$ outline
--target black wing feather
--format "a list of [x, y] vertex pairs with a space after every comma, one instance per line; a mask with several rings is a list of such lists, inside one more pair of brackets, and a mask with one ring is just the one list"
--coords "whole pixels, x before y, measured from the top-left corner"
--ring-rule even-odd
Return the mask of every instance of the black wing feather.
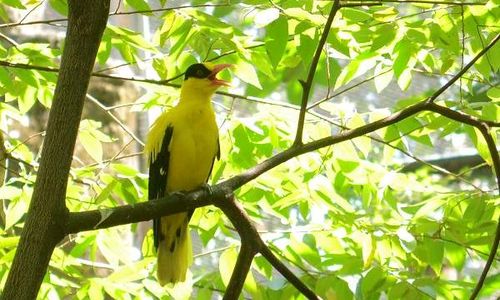
[[[169, 166], [169, 160], [170, 156], [169, 147], [173, 132], [173, 126], [168, 126], [165, 132], [160, 150], [155, 157], [150, 157], [149, 176], [149, 180], [148, 199], [153, 200], [164, 197], [166, 194], [166, 185]], [[164, 237], [161, 236], [160, 225], [161, 227], [161, 219], [154, 219], [153, 223], [154, 245], [157, 250], [159, 243]]]

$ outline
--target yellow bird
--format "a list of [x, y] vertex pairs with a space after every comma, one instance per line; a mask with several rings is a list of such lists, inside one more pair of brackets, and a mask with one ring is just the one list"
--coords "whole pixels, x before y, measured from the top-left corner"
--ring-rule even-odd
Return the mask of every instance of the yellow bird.
[[[180, 94], [180, 99], [178, 105], [160, 115], [153, 124], [148, 135], [144, 151], [149, 163], [149, 187], [148, 196], [150, 200], [161, 198], [167, 193], [179, 191], [191, 191], [205, 184], [209, 178], [215, 158], [220, 158], [220, 151], [218, 137], [218, 129], [213, 108], [211, 102], [211, 97], [220, 86], [229, 85], [229, 82], [216, 78], [217, 73], [231, 65], [225, 64], [215, 65], [208, 63], [198, 63], [190, 66], [186, 71]], [[189, 211], [168, 216], [153, 220], [154, 244], [157, 251], [157, 278], [161, 285], [185, 281], [187, 269], [192, 264], [192, 248], [188, 227], [188, 223], [194, 211]]]

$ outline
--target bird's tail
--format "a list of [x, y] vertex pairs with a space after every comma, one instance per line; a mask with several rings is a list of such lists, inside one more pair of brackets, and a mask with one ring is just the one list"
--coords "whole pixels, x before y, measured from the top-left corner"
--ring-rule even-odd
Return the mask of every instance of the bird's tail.
[[187, 269], [192, 264], [192, 248], [190, 235], [188, 229], [188, 218], [187, 213], [181, 213], [161, 218], [160, 235], [160, 240], [158, 248], [158, 252], [157, 275], [158, 281], [162, 286], [168, 283], [176, 283], [180, 281], [185, 281]]

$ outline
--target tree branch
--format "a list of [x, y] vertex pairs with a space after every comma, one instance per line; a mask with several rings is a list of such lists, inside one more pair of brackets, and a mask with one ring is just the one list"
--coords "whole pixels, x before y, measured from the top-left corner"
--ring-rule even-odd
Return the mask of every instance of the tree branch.
[[113, 208], [80, 212], [70, 212], [65, 228], [66, 235], [79, 232], [106, 228], [145, 221], [193, 209], [212, 204], [225, 198], [225, 194], [220, 186], [212, 186], [212, 194], [204, 189], [199, 189], [184, 195], [177, 193], [163, 197], [157, 200], [153, 200], [132, 205], [124, 205]]
[[101, 37], [106, 26], [109, 9], [109, 0], [90, 0], [86, 1], [68, 0], [69, 18], [65, 47], [62, 56], [61, 65], [48, 122], [41, 158], [33, 194], [17, 250], [2, 295], [3, 299], [35, 299], [47, 269], [53, 249], [64, 236], [64, 225], [67, 214], [65, 203], [66, 190], [71, 163], [85, 96]]
[[340, 0], [334, 0], [329, 16], [325, 24], [322, 35], [320, 39], [310, 66], [308, 74], [306, 81], [300, 81], [303, 89], [301, 104], [301, 108], [299, 113], [299, 117], [297, 125], [297, 130], [295, 138], [293, 145], [297, 146], [302, 144], [303, 129], [305, 120], [305, 116], [307, 108], [307, 103], [309, 99], [309, 96], [317, 66], [325, 43], [327, 38], [334, 18], [337, 12], [340, 8]]
[[225, 300], [238, 299], [243, 287], [244, 283], [249, 272], [250, 272], [251, 264], [256, 253], [252, 246], [252, 242], [247, 240], [244, 241], [243, 237], [242, 238], [240, 251], [238, 255], [236, 263], [233, 269], [233, 272], [223, 298]]
[[[245, 172], [216, 185], [212, 189], [212, 193], [202, 190], [197, 191], [187, 194], [185, 198], [178, 195], [171, 196], [155, 201], [151, 201], [133, 206], [122, 206], [105, 211], [94, 211], [75, 213], [70, 213], [67, 225], [66, 232], [70, 233], [114, 226], [134, 222], [143, 221], [162, 216], [166, 213], [170, 214], [205, 205], [214, 204], [220, 208], [235, 226], [242, 240], [242, 249], [239, 255], [236, 268], [229, 284], [228, 295], [239, 295], [244, 283], [244, 279], [250, 268], [251, 262], [256, 252], [261, 252], [279, 272], [308, 297], [315, 299], [316, 295], [311, 291], [282, 264], [277, 259], [262, 241], [254, 226], [245, 212], [230, 195], [236, 189], [267, 171], [296, 156], [361, 136], [398, 122], [418, 113], [426, 110], [435, 112], [464, 123], [480, 128], [487, 128], [485, 122], [470, 116], [433, 103], [436, 98], [456, 81], [456, 76], [427, 99], [382, 119], [357, 128], [345, 131], [335, 136], [330, 136], [305, 144], [300, 143], [270, 158]], [[500, 174], [500, 165], [497, 152], [494, 159], [496, 172]], [[463, 74], [473, 65], [469, 63], [458, 74]], [[498, 247], [498, 237], [492, 247], [493, 259], [496, 247]], [[488, 142], [490, 147], [495, 148], [494, 142]], [[482, 272], [486, 274], [491, 263]], [[478, 285], [485, 281], [480, 279]]]
[[305, 296], [309, 299], [318, 299], [318, 298], [299, 278], [287, 267], [275, 256], [266, 244], [263, 241], [260, 250], [260, 252], [278, 272], [279, 272], [291, 283]]
[[438, 105], [433, 102], [430, 102], [426, 109], [435, 112], [448, 118], [466, 124], [480, 128], [480, 126], [486, 125], [490, 127], [500, 127], [500, 122], [491, 121], [487, 120], [481, 120], [473, 116], [468, 115], [464, 113], [450, 109], [450, 108]]
[[240, 236], [242, 246], [229, 284], [224, 299], [236, 299], [241, 292], [247, 274], [254, 256], [257, 252], [261, 252], [262, 254], [270, 263], [274, 267], [293, 285], [309, 299], [318, 299], [314, 292], [310, 289], [299, 279], [282, 263], [274, 256], [267, 246], [262, 240], [257, 230], [248, 215], [238, 202], [237, 203], [232, 195], [232, 190], [227, 188], [222, 182], [222, 190], [226, 190], [228, 196], [222, 201], [214, 201], [214, 204], [219, 207], [230, 220]]
[[[471, 300], [476, 299], [483, 285], [489, 271], [495, 258], [498, 248], [500, 240], [500, 216], [499, 218], [496, 229], [494, 240], [491, 247], [489, 255], [480, 277], [469, 299]], [[499, 194], [500, 194], [500, 159], [499, 154], [492, 136], [489, 132], [489, 128], [483, 124], [479, 128], [485, 140], [486, 140], [493, 164], [493, 167], [495, 171]]]
[[500, 34], [496, 34], [498, 35], [485, 47], [464, 67], [453, 77], [436, 92], [429, 98], [429, 101], [432, 102], [455, 82], [464, 75], [467, 70], [474, 65], [476, 61], [480, 58], [491, 48], [496, 44], [500, 38]]

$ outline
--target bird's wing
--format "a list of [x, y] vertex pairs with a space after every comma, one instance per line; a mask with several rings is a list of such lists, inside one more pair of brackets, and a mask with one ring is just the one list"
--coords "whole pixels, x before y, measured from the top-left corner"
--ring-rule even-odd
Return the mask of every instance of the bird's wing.
[[208, 182], [209, 177], [210, 178], [213, 168], [216, 159], [219, 160], [220, 158], [220, 141], [218, 137], [217, 138], [217, 151], [215, 156], [213, 157], [211, 166], [207, 175], [205, 182]]
[[[173, 126], [167, 126], [163, 138], [161, 146], [155, 157], [150, 157], [149, 174], [149, 179], [148, 200], [154, 200], [166, 196], [167, 182], [167, 178], [169, 166], [169, 160], [170, 156], [169, 147], [173, 132]], [[160, 225], [161, 220], [159, 218], [153, 220], [153, 225], [154, 243], [155, 249], [157, 249], [160, 241]]]

